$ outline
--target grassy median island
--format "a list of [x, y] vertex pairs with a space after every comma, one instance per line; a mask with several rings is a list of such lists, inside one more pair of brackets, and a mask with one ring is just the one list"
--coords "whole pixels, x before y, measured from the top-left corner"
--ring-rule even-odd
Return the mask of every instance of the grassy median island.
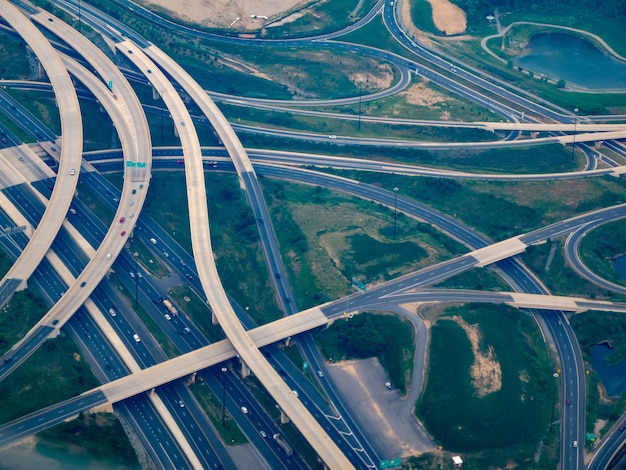
[[327, 360], [362, 359], [376, 356], [387, 372], [391, 381], [403, 396], [410, 385], [415, 347], [415, 335], [412, 323], [408, 320], [395, 315], [385, 314], [361, 313], [350, 318], [335, 321], [326, 328], [315, 335], [317, 341], [323, 353]]
[[272, 215], [272, 219], [282, 251], [283, 258], [297, 299], [302, 309], [348, 294], [353, 277], [364, 283], [377, 283], [466, 252], [465, 247], [428, 225], [399, 213], [395, 216], [393, 208], [376, 204], [362, 199], [316, 186], [304, 185], [261, 177], [261, 183]]
[[614, 268], [613, 261], [626, 253], [626, 219], [623, 219], [605, 224], [589, 232], [583, 239], [580, 245], [580, 255], [587, 267], [601, 277], [609, 281], [619, 285], [626, 285], [626, 281], [622, 279]]
[[608, 176], [606, 177], [544, 181], [512, 182], [473, 180], [459, 180], [423, 177], [406, 177], [394, 175], [347, 171], [332, 171], [338, 174], [390, 190], [395, 187], [399, 188], [398, 194], [415, 200], [457, 218], [465, 224], [497, 241], [522, 234], [577, 215], [623, 202], [625, 198], [626, 181]]
[[[564, 255], [564, 245], [567, 235], [556, 239], [552, 239], [540, 245], [529, 246], [525, 252], [520, 255], [521, 259], [532, 271], [536, 273], [549, 290], [556, 295], [570, 295], [588, 298], [606, 299], [614, 301], [624, 301], [626, 296], [607, 290], [582, 277], [571, 268]], [[586, 263], [588, 257], [594, 256], [595, 250], [582, 248], [581, 254]], [[603, 259], [591, 259], [589, 266], [607, 261]], [[592, 231], [583, 241], [583, 247], [586, 242], [587, 238], [591, 236]], [[603, 278], [605, 274], [600, 274]]]
[[591, 354], [592, 346], [605, 342], [612, 348], [611, 353], [603, 359], [607, 365], [616, 365], [626, 359], [626, 316], [611, 312], [588, 311], [570, 316], [569, 321], [576, 335], [585, 363], [585, 369], [591, 372], [587, 375], [586, 428], [587, 432], [594, 432], [600, 436], [604, 434], [626, 409], [626, 393], [619, 396], [607, 396], [606, 388], [602, 383], [600, 378], [594, 371]]
[[463, 459], [472, 462], [472, 468], [503, 468], [513, 462], [520, 468], [555, 468], [558, 450], [556, 438], [558, 433], [549, 434], [549, 424], [554, 391], [552, 374], [555, 368], [548, 355], [540, 332], [532, 317], [506, 305], [468, 304], [461, 306], [436, 306], [424, 308], [423, 313], [431, 328], [431, 336], [425, 388], [416, 408], [416, 413], [436, 442], [448, 451], [465, 453]]

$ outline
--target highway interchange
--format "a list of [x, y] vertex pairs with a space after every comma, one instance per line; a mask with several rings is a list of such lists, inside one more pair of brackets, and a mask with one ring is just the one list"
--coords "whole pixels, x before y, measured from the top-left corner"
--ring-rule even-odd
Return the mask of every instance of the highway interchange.
[[[133, 312], [120, 312], [114, 320], [106, 316], [115, 294], [100, 281], [115, 261], [122, 280], [131, 290], [140, 282], [124, 273], [134, 272], [133, 259], [122, 249], [136, 222], [135, 237], [154, 240], [171, 254], [165, 261], [174, 271], [191, 276], [193, 288], [208, 301], [223, 326], [231, 343], [224, 356], [215, 355], [216, 364], [239, 353], [305, 436], [329, 468], [373, 468], [381, 457], [345, 411], [337, 413], [345, 422], [327, 419], [341, 408], [341, 400], [326, 379], [321, 381], [333, 404], [331, 408], [302, 381], [276, 350], [262, 355], [257, 349], [289, 335], [276, 324], [278, 336], [264, 342], [244, 330], [234, 315], [245, 316], [245, 311], [230, 312], [231, 306], [207, 257], [196, 251], [192, 257], [173, 244], [168, 234], [147, 218], [138, 219], [149, 183], [152, 153], [145, 117], [123, 77], [115, 75], [114, 88], [104, 86], [117, 68], [104, 62], [96, 69], [102, 78], [96, 80], [66, 57], [62, 63], [100, 99], [113, 120], [126, 123], [117, 126], [124, 156], [125, 184], [121, 194], [85, 164], [79, 177], [96, 191], [116, 213], [111, 227], [104, 227], [78, 202], [66, 197], [57, 205], [58, 187], [52, 177], [30, 183], [51, 202], [45, 206], [35, 192], [21, 184], [4, 188], [11, 202], [32, 226], [45, 224], [44, 214], [55, 213], [59, 227], [47, 223], [48, 237], [43, 237], [56, 255], [40, 254], [37, 272], [18, 278], [39, 287], [55, 306], [29, 334], [6, 355], [13, 360], [0, 366], [0, 379], [17, 367], [42, 341], [65, 324], [76, 342], [93, 356], [92, 365], [101, 381], [113, 384], [114, 380], [161, 363], [165, 370], [169, 362]], [[255, 172], [326, 186], [374, 200], [431, 223], [474, 249], [488, 249], [491, 243], [447, 216], [386, 191], [310, 171], [275, 166], [283, 155], [266, 154], [252, 165], [230, 126], [217, 116], [220, 112], [190, 78], [155, 47], [125, 31], [126, 40], [112, 31], [111, 21], [86, 8], [83, 19], [115, 39], [117, 48], [135, 63], [167, 103], [179, 131], [189, 188], [204, 187], [202, 153], [195, 136], [193, 121], [161, 67], [199, 104], [206, 103], [205, 113], [223, 139], [229, 159], [240, 177], [258, 221], [262, 245], [282, 307], [289, 314], [297, 313], [268, 212], [256, 182]], [[65, 418], [107, 401], [116, 402], [116, 410], [130, 422], [153, 460], [165, 467], [214, 468], [236, 466], [204, 417], [181, 380], [160, 386], [157, 393], [143, 395], [141, 383], [132, 388], [125, 386], [127, 395], [109, 398], [99, 390], [50, 410], [29, 418], [28, 424], [16, 422], [0, 428], [0, 439], [7, 443]], [[513, 257], [520, 243], [526, 246], [559, 234], [576, 233], [625, 216], [626, 208], [622, 205], [571, 219], [515, 238], [513, 252], [498, 249], [496, 258], [467, 255], [407, 276], [350, 299], [354, 310], [380, 305], [392, 298], [399, 304], [415, 298], [449, 301], [451, 293], [436, 291], [406, 293], [408, 288], [425, 287], [472, 266], [495, 263], [518, 291], [547, 295], [545, 288]], [[559, 311], [536, 312], [546, 334], [555, 340], [563, 370], [563, 395], [575, 398], [576, 408], [561, 425], [561, 461], [565, 468], [583, 468], [583, 453], [566, 444], [575, 440], [583, 441], [585, 402], [584, 372], [574, 334]], [[275, 426], [259, 405], [252, 408], [256, 425], [252, 425], [234, 404], [253, 402], [234, 374], [228, 375], [233, 384], [229, 410], [254, 444], [263, 449], [263, 457], [272, 468], [303, 466], [297, 455], [287, 458], [270, 440], [259, 438], [259, 424], [270, 432]], [[206, 201], [189, 191], [192, 232], [200, 237], [193, 246], [210, 246]], [[196, 328], [177, 317], [172, 336], [181, 352], [192, 352], [209, 343]], [[523, 109], [566, 124], [572, 119], [512, 95], [505, 96], [519, 104], [515, 111], [501, 109], [503, 116], [519, 115]], [[68, 168], [80, 169], [81, 150], [62, 145], [58, 183], [72, 175]], [[312, 314], [312, 324], [299, 324], [301, 333], [341, 314], [346, 299], [340, 299]], [[171, 328], [151, 300], [159, 293], [145, 272], [140, 281], [142, 307], [158, 311], [155, 315], [165, 328]], [[393, 10], [380, 4], [386, 23], [402, 44], [417, 49], [436, 64], [442, 60], [411, 43], [396, 25]], [[32, 15], [33, 20], [60, 36], [73, 33], [45, 13]], [[16, 259], [39, 236], [37, 231], [29, 238], [25, 235], [13, 236], [18, 246], [2, 244]], [[316, 371], [323, 368], [309, 335], [302, 338]], [[223, 372], [217, 367], [207, 381], [219, 397]], [[455, 299], [503, 302], [486, 294], [461, 293]], [[2, 17], [23, 21], [8, 5], [3, 3]], [[59, 228], [66, 214], [78, 235]], [[4, 226], [22, 225], [12, 215], [2, 214]], [[17, 285], [5, 281], [2, 292], [5, 300]], [[74, 87], [66, 82], [54, 94], [65, 96]], [[588, 132], [575, 142], [595, 141], [600, 137]], [[328, 158], [315, 164], [332, 166], [346, 164]], [[450, 177], [494, 178], [494, 175], [458, 175], [448, 172]], [[377, 171], [402, 172], [402, 168], [387, 164]], [[120, 238], [120, 216], [130, 225]], [[406, 77], [415, 70], [415, 65], [405, 60]], [[506, 92], [487, 83], [486, 92]], [[119, 155], [107, 164], [119, 170]], [[91, 59], [97, 54], [84, 48], [82, 55]], [[572, 142], [572, 135], [558, 137], [562, 143]], [[463, 70], [464, 79], [482, 80]], [[519, 145], [514, 141], [501, 141], [492, 145]], [[160, 164], [176, 166], [176, 159], [164, 160]], [[133, 344], [133, 331], [141, 337], [142, 342]], [[366, 141], [344, 137], [339, 142]], [[328, 36], [306, 44], [311, 48]], [[473, 100], [484, 103], [484, 97], [472, 95]], [[79, 40], [71, 39], [80, 53]], [[620, 312], [621, 305], [607, 306]], [[420, 74], [432, 73], [420, 66]], [[420, 169], [405, 168], [417, 175]], [[188, 328], [189, 334], [175, 334]], [[394, 141], [379, 145], [399, 145]], [[294, 162], [303, 163], [296, 154]], [[98, 166], [106, 171], [106, 162]]]

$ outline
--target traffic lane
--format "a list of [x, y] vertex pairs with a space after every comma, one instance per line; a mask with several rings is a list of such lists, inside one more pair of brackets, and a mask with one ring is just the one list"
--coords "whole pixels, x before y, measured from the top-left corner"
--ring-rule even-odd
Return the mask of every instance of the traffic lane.
[[106, 397], [100, 392], [93, 392], [93, 393], [69, 399], [45, 409], [37, 411], [28, 415], [0, 426], [0, 447], [4, 447], [25, 437], [59, 423], [79, 414], [82, 411], [93, 408], [107, 401]]
[[196, 403], [188, 398], [187, 400], [183, 400], [172, 383], [157, 388], [156, 392], [163, 402], [171, 415], [173, 416], [190, 446], [204, 468], [218, 468], [221, 463], [215, 451], [209, 443], [207, 439], [201, 437], [203, 433], [193, 416], [195, 414], [201, 415], [202, 411]]
[[193, 469], [178, 444], [165, 425], [161, 417], [156, 411], [145, 393], [114, 404], [114, 410], [122, 412], [124, 418], [129, 423], [153, 462], [162, 468]]

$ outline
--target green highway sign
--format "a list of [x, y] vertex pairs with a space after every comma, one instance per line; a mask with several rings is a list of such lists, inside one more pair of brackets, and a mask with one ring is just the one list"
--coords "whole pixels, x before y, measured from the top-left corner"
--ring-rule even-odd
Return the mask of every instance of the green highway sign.
[[137, 167], [141, 168], [145, 168], [146, 166], [146, 162], [137, 162]]
[[389, 467], [390, 462], [387, 460], [383, 460], [381, 461], [380, 462], [379, 469], [381, 470], [386, 469], [390, 468]]
[[136, 165], [136, 163], [132, 161], [127, 161], [126, 163], [126, 167], [135, 167]]

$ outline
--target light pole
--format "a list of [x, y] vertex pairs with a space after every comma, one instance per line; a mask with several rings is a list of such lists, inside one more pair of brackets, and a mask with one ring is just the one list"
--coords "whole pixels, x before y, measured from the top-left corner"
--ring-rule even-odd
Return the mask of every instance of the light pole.
[[139, 309], [138, 308], [138, 262], [137, 257], [138, 259], [138, 253], [134, 251], [133, 256], [133, 257], [135, 261], [135, 310]]
[[222, 398], [222, 426], [224, 429], [225, 425], [225, 379], [227, 370], [226, 366], [221, 368], [222, 376], [223, 393]]
[[579, 109], [575, 107], [574, 112], [575, 112], [574, 127], [573, 139], [571, 157], [572, 162], [574, 158], [575, 145], [576, 139], [576, 131], [577, 121]]
[[359, 79], [358, 85], [359, 93], [358, 112], [358, 131], [360, 131], [361, 127], [361, 115], [362, 95], [361, 86], [361, 82]]
[[551, 413], [550, 427], [550, 431], [552, 431], [553, 427], [554, 415], [554, 411], [556, 395], [557, 381], [559, 375], [556, 371], [553, 375], [554, 379], [555, 378], [553, 390], [553, 395]]
[[393, 188], [394, 192], [394, 225], [393, 236], [394, 242], [396, 239], [396, 233], [397, 213], [397, 193], [399, 190], [398, 186]]

